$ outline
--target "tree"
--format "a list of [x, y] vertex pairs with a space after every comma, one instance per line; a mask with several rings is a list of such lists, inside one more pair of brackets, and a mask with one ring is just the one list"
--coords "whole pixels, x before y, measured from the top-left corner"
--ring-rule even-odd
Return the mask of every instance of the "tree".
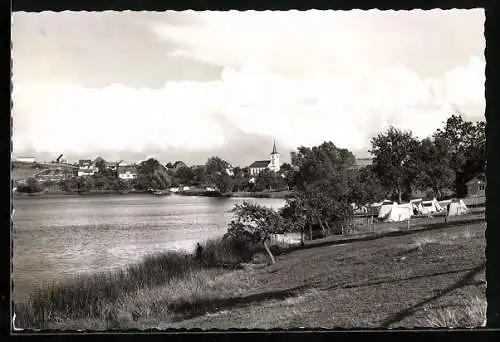
[[257, 191], [278, 189], [284, 185], [284, 181], [282, 177], [271, 170], [265, 169], [257, 175], [255, 185]]
[[375, 173], [377, 174], [383, 186], [397, 196], [398, 202], [402, 202], [402, 196], [405, 189], [410, 189], [414, 182], [415, 172], [413, 157], [418, 146], [418, 141], [413, 135], [411, 131], [402, 131], [391, 126], [385, 133], [382, 133], [371, 139], [372, 150], [370, 151], [374, 156], [373, 164]]
[[168, 188], [171, 184], [171, 180], [168, 174], [166, 169], [155, 159], [151, 158], [147, 160], [140, 163], [138, 167], [138, 178], [136, 182], [136, 187], [139, 189], [144, 190], [152, 188], [155, 189], [164, 189]]
[[455, 171], [455, 191], [457, 196], [461, 197], [466, 194], [466, 188], [465, 183], [471, 178], [484, 171], [486, 163], [486, 127], [485, 122], [481, 121], [474, 123], [468, 121], [464, 121], [460, 115], [452, 115], [445, 123], [443, 128], [436, 131], [434, 135], [435, 138], [443, 138], [449, 142], [451, 155], [450, 162], [450, 167]]
[[289, 222], [281, 216], [275, 210], [250, 202], [244, 202], [241, 204], [236, 204], [233, 210], [236, 218], [231, 221], [227, 232], [224, 236], [225, 239], [231, 238], [236, 239], [244, 239], [263, 244], [272, 264], [274, 264], [275, 260], [274, 256], [270, 250], [268, 245], [268, 241], [272, 234], [279, 234], [289, 230]]
[[229, 163], [226, 161], [216, 156], [208, 159], [205, 165], [205, 170], [208, 177], [218, 174], [226, 173], [226, 169], [229, 167]]
[[176, 170], [174, 174], [174, 176], [177, 182], [184, 185], [191, 185], [193, 181], [195, 178], [195, 174], [193, 170], [189, 167], [185, 166], [182, 166]]
[[355, 159], [352, 153], [345, 149], [338, 148], [331, 142], [324, 142], [323, 144], [310, 148], [304, 147], [300, 147], [296, 156], [296, 160], [300, 166], [299, 171], [295, 173], [294, 182], [296, 187], [295, 192], [295, 198], [303, 209], [306, 218], [306, 222], [312, 231], [313, 226], [317, 225], [325, 235], [327, 229], [330, 230], [330, 223], [342, 219], [349, 219], [352, 209], [349, 204], [348, 170], [353, 167], [355, 163]]
[[415, 183], [417, 188], [421, 190], [425, 190], [430, 187], [434, 192], [435, 196], [439, 199], [441, 199], [443, 190], [450, 187], [454, 183], [455, 177], [455, 173], [451, 166], [451, 161], [452, 155], [449, 141], [441, 137], [435, 137], [435, 139], [427, 138], [421, 141], [416, 158], [417, 160], [418, 170]]
[[384, 190], [371, 166], [367, 166], [358, 170], [354, 170], [350, 173], [349, 177], [350, 201], [360, 204], [372, 203], [378, 201], [386, 195]]
[[218, 188], [221, 193], [231, 192], [232, 188], [233, 182], [232, 178], [228, 175], [226, 171], [230, 164], [218, 157], [212, 157], [207, 160], [205, 166], [205, 170], [207, 181]]
[[86, 176], [82, 177], [78, 177], [77, 180], [77, 188], [79, 192], [87, 192], [92, 190], [95, 189], [95, 185], [94, 181], [91, 177], [87, 177]]
[[105, 160], [101, 157], [97, 157], [94, 161], [94, 163], [98, 170], [98, 172], [102, 174], [106, 172], [106, 165]]
[[205, 166], [199, 166], [194, 169], [194, 175], [193, 184], [197, 186], [203, 186], [206, 182], [207, 181], [206, 177]]

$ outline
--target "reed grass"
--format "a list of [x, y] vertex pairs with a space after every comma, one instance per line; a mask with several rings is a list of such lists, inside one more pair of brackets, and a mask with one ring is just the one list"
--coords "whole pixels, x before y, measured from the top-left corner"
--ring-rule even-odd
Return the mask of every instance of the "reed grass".
[[260, 247], [248, 242], [228, 239], [220, 239], [203, 242], [203, 251], [200, 259], [187, 253], [169, 252], [146, 256], [141, 262], [129, 266], [125, 269], [112, 272], [100, 273], [78, 276], [62, 283], [53, 283], [35, 291], [26, 299], [14, 304], [14, 311], [16, 315], [16, 326], [24, 328], [37, 329], [43, 329], [63, 321], [97, 319], [107, 321], [116, 321], [116, 315], [113, 308], [120, 298], [129, 294], [147, 290], [166, 285], [174, 286], [173, 280], [181, 280], [191, 277], [194, 273], [209, 269], [231, 269], [238, 268], [242, 263], [251, 261], [254, 254], [259, 251]]

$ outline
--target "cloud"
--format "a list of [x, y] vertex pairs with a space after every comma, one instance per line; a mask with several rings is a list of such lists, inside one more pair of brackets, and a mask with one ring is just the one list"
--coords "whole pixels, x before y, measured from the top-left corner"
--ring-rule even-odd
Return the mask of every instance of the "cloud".
[[[430, 135], [456, 109], [463, 111], [468, 120], [484, 119], [484, 37], [481, 33], [484, 10], [469, 11], [387, 12], [376, 11], [324, 12], [213, 12], [146, 15], [113, 15], [109, 22], [103, 19], [110, 14], [77, 16], [52, 21], [42, 16], [38, 24], [47, 31], [44, 42], [36, 40], [37, 54], [30, 54], [31, 27], [27, 18], [19, 19], [14, 44], [24, 54], [15, 58], [13, 98], [13, 130], [14, 152], [33, 149], [41, 152], [57, 153], [63, 150], [82, 154], [94, 151], [120, 153], [128, 150], [135, 155], [171, 151], [174, 156], [191, 153], [199, 164], [214, 153], [224, 154], [236, 164], [266, 157], [270, 148], [259, 145], [252, 150], [248, 142], [253, 139], [260, 144], [275, 137], [282, 151], [292, 150], [301, 145], [311, 146], [327, 140], [357, 152], [368, 151], [370, 137], [392, 125], [411, 130], [419, 137]], [[62, 58], [64, 67], [53, 79], [47, 63], [54, 66], [54, 56]], [[177, 78], [193, 69], [183, 64], [186, 59], [199, 66], [191, 80]], [[99, 42], [90, 56], [68, 53], [68, 46], [87, 50]], [[92, 30], [81, 30], [81, 24], [61, 34], [74, 21], [95, 23]], [[117, 75], [127, 75], [126, 69], [134, 69], [130, 77], [118, 77], [113, 85], [108, 80]], [[79, 38], [68, 41], [71, 32], [77, 32]], [[91, 60], [103, 62], [93, 70]], [[134, 38], [130, 44], [120, 34]], [[165, 77], [173, 72], [177, 72], [177, 77]], [[237, 137], [246, 142], [236, 144]]]
[[97, 149], [141, 151], [149, 146], [156, 146], [160, 149], [177, 148], [202, 151], [219, 148], [225, 144], [226, 133], [213, 115], [222, 115], [244, 133], [276, 137], [285, 148], [293, 149], [300, 145], [313, 145], [329, 139], [338, 145], [357, 150], [367, 149], [370, 137], [378, 131], [392, 125], [414, 130], [419, 137], [431, 134], [451, 113], [451, 105], [475, 106], [477, 110], [476, 119], [482, 117], [484, 108], [481, 86], [484, 90], [484, 65], [475, 57], [468, 65], [452, 70], [441, 80], [424, 80], [413, 72], [402, 67], [391, 67], [378, 73], [370, 83], [360, 79], [330, 76], [326, 77], [311, 77], [303, 80], [275, 74], [265, 68], [249, 65], [239, 69], [225, 68], [219, 80], [207, 82], [167, 82], [162, 89], [132, 88], [116, 84], [100, 89], [85, 88], [77, 84], [57, 83], [16, 83], [13, 90], [14, 114], [14, 147], [21, 150], [28, 141], [38, 150], [56, 152], [64, 148], [77, 151]]

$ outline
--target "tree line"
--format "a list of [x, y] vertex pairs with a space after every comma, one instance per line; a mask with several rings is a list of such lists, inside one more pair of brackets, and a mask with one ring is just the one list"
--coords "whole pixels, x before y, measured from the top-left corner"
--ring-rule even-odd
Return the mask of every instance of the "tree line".
[[354, 214], [351, 203], [366, 204], [387, 198], [399, 201], [409, 200], [415, 190], [423, 191], [431, 189], [438, 200], [442, 198], [446, 190], [450, 191], [452, 196], [463, 197], [466, 193], [466, 181], [484, 171], [486, 167], [485, 138], [485, 123], [481, 121], [476, 123], [465, 121], [458, 115], [453, 115], [429, 137], [419, 140], [410, 130], [402, 130], [392, 127], [370, 139], [373, 164], [358, 170], [354, 155], [349, 150], [335, 146], [333, 142], [325, 142], [318, 146], [310, 147], [299, 147], [296, 156], [297, 170], [287, 175], [294, 195], [287, 199], [284, 207], [278, 211], [263, 207], [253, 203], [246, 202], [234, 208], [235, 218], [230, 223], [225, 238], [242, 239], [264, 244], [272, 263], [274, 258], [267, 244], [271, 235], [288, 231], [300, 231], [303, 237], [305, 231], [314, 232], [317, 237], [325, 236], [327, 231], [340, 234], [342, 225], [346, 224]]

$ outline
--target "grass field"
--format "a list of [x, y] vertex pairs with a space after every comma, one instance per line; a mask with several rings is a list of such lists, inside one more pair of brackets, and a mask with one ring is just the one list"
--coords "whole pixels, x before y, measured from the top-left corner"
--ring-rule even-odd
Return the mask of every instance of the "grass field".
[[[127, 286], [127, 291], [103, 291], [98, 314], [65, 315], [53, 310], [45, 313], [44, 328], [69, 329], [186, 328], [210, 329], [245, 328], [341, 327], [346, 328], [373, 327], [420, 327], [479, 326], [484, 323], [486, 306], [485, 287], [485, 222], [472, 223], [463, 220], [426, 230], [407, 232], [391, 236], [373, 236], [370, 240], [334, 241], [318, 241], [313, 245], [278, 256], [276, 265], [242, 263], [243, 269], [199, 268], [191, 266], [191, 271], [176, 277], [165, 277], [160, 281], [143, 281], [167, 271], [166, 262], [162, 262], [163, 268], [154, 266], [152, 258], [148, 267], [155, 272], [142, 272], [130, 286], [129, 280], [121, 283]], [[211, 264], [229, 254], [212, 247]], [[93, 296], [97, 292], [95, 288], [85, 296]], [[70, 290], [65, 298], [73, 298]], [[83, 298], [82, 306], [87, 307]], [[75, 284], [74, 291], [79, 291]]]

